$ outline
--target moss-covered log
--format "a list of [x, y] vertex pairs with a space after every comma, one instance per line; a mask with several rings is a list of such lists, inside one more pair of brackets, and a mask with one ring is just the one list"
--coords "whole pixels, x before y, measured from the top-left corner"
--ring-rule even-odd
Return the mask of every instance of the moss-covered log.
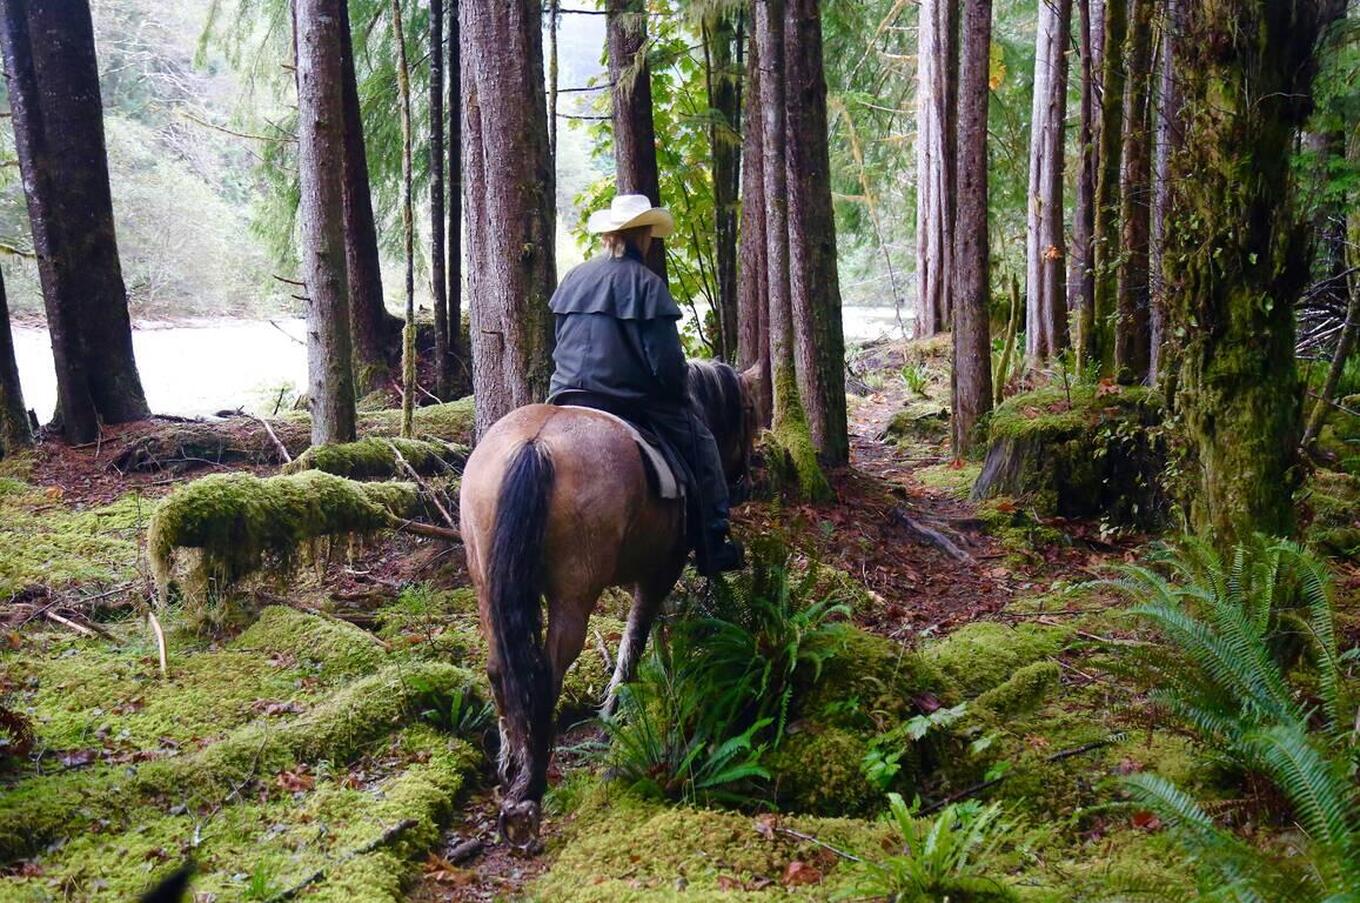
[[148, 555], [157, 585], [163, 593], [171, 580], [177, 549], [195, 549], [199, 555], [190, 572], [191, 589], [202, 592], [211, 582], [221, 589], [266, 566], [285, 571], [293, 566], [300, 552], [326, 537], [362, 535], [389, 527], [394, 518], [410, 518], [421, 510], [420, 494], [414, 483], [359, 483], [316, 470], [264, 479], [241, 473], [208, 476], [176, 490], [157, 507], [148, 529]]
[[1042, 514], [1074, 517], [1105, 516], [1118, 523], [1154, 526], [1164, 511], [1162, 476], [1165, 465], [1165, 446], [1154, 428], [1161, 422], [1161, 406], [1158, 397], [1143, 387], [1073, 387], [1069, 395], [1055, 386], [1011, 398], [994, 412], [989, 428], [989, 453], [972, 492], [974, 500], [999, 495], [1024, 497]]
[[283, 467], [283, 473], [299, 473], [311, 469], [351, 479], [388, 479], [405, 476], [405, 470], [399, 464], [394, 449], [420, 475], [427, 476], [451, 473], [460, 470], [469, 453], [468, 447], [440, 441], [391, 437], [369, 436], [356, 442], [312, 447]]

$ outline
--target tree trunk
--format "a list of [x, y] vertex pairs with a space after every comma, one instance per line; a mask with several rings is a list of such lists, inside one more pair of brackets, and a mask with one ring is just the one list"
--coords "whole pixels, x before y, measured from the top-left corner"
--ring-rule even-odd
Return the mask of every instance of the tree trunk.
[[1171, 159], [1171, 215], [1167, 230], [1166, 270], [1171, 332], [1177, 335], [1174, 408], [1182, 424], [1192, 484], [1188, 502], [1191, 525], [1223, 546], [1257, 531], [1288, 536], [1294, 528], [1293, 494], [1299, 480], [1300, 394], [1294, 354], [1295, 304], [1309, 275], [1309, 242], [1291, 193], [1290, 160], [1297, 130], [1309, 113], [1317, 38], [1339, 5], [1300, 0], [1219, 0], [1211, 4], [1187, 4], [1185, 25], [1176, 44], [1175, 68], [1184, 96], [1185, 145]]
[[448, 122], [447, 225], [446, 238], [447, 258], [448, 355], [453, 388], [462, 391], [470, 388], [466, 360], [466, 352], [462, 345], [463, 295], [463, 181], [462, 132], [463, 98], [461, 82], [461, 39], [460, 16], [461, 0], [449, 0], [448, 31]]
[[1127, 0], [1105, 0], [1102, 46], [1101, 87], [1102, 106], [1098, 153], [1093, 260], [1094, 278], [1093, 301], [1083, 319], [1082, 368], [1091, 372], [1108, 373], [1112, 369], [1114, 353], [1112, 329], [1116, 303], [1117, 279], [1115, 260], [1119, 246], [1119, 194], [1121, 163], [1125, 66], [1124, 51], [1127, 29]]
[[738, 327], [739, 337], [738, 364], [743, 370], [758, 364], [762, 375], [761, 387], [764, 393], [761, 410], [767, 417], [772, 412], [769, 307], [768, 279], [763, 157], [763, 121], [759, 57], [755, 37], [752, 32], [748, 49], [742, 147], [740, 249], [740, 261], [738, 271]]
[[789, 0], [785, 34], [787, 117], [788, 213], [791, 309], [794, 318], [795, 356], [800, 393], [813, 442], [824, 462], [834, 466], [848, 463], [849, 449], [845, 386], [845, 351], [838, 274], [834, 208], [832, 201], [821, 21], [818, 0]]
[[430, 263], [432, 300], [435, 333], [434, 350], [436, 373], [436, 395], [442, 400], [448, 400], [453, 382], [452, 360], [449, 355], [449, 324], [446, 287], [445, 259], [445, 188], [444, 183], [445, 151], [444, 147], [443, 0], [430, 0], [429, 16], [430, 72], [429, 97], [429, 130], [431, 257]]
[[497, 419], [517, 407], [544, 399], [550, 381], [553, 322], [547, 303], [555, 283], [554, 179], [548, 154], [542, 55], [541, 11], [537, 0], [462, 0], [463, 164], [465, 168], [471, 310], [471, 337], [477, 432], [480, 437]]
[[355, 439], [356, 419], [346, 269], [343, 177], [333, 162], [344, 158], [342, 32], [344, 0], [297, 0], [295, 7], [299, 125], [300, 204], [303, 266], [307, 295], [308, 371], [313, 445], [349, 442]]
[[397, 53], [396, 68], [399, 118], [402, 143], [401, 147], [402, 173], [402, 222], [405, 269], [404, 289], [405, 305], [402, 351], [402, 402], [401, 437], [412, 438], [414, 427], [414, 401], [418, 383], [414, 291], [414, 235], [415, 229], [413, 207], [413, 145], [410, 88], [410, 73], [406, 49], [401, 0], [391, 0], [392, 23]]
[[1124, 382], [1144, 382], [1148, 376], [1150, 360], [1149, 303], [1149, 249], [1151, 214], [1151, 168], [1149, 135], [1153, 0], [1133, 0], [1125, 53], [1127, 67], [1124, 106], [1123, 163], [1121, 177], [1121, 244], [1117, 268], [1117, 318], [1115, 332], [1115, 370]]
[[1099, 0], [1077, 0], [1079, 13], [1080, 99], [1079, 153], [1073, 219], [1073, 235], [1068, 283], [1069, 307], [1076, 315], [1078, 329], [1076, 345], [1083, 348], [1087, 328], [1087, 315], [1093, 312], [1094, 279], [1093, 260], [1093, 240], [1095, 197], [1097, 170], [1097, 124], [1099, 117], [1094, 75], [1096, 71], [1094, 5]]
[[705, 18], [704, 25], [708, 102], [713, 115], [709, 130], [715, 212], [715, 247], [717, 287], [716, 310], [722, 357], [730, 362], [738, 359], [737, 265], [737, 217], [740, 182], [741, 74], [740, 61], [741, 29], [734, 26], [731, 16], [720, 14]]
[[919, 13], [917, 179], [917, 287], [918, 291], [917, 336], [931, 336], [950, 327], [949, 259], [952, 246], [955, 169], [955, 114], [957, 90], [953, 0], [922, 0]]
[[0, 457], [18, 452], [32, 444], [32, 433], [28, 414], [23, 398], [15, 353], [3, 276], [0, 274]]
[[109, 183], [94, 37], [88, 0], [5, 0], [0, 25], [17, 154], [26, 196], [57, 374], [59, 419], [70, 442], [93, 441], [101, 423], [122, 423], [147, 416], [148, 408], [134, 359], [126, 291], [119, 260]]
[[1040, 23], [1037, 37], [1030, 168], [1030, 198], [1027, 227], [1027, 355], [1033, 363], [1053, 357], [1067, 346], [1067, 327], [1063, 183], [1068, 75], [1067, 49], [1070, 35], [1071, 0], [1056, 0], [1040, 3]]
[[376, 228], [371, 196], [366, 147], [354, 64], [351, 27], [346, 3], [341, 3], [341, 49], [344, 152], [341, 159], [345, 254], [353, 354], [358, 392], [367, 393], [381, 388], [391, 375], [391, 344], [399, 328], [399, 320], [388, 312], [385, 306]]
[[953, 330], [952, 433], [954, 458], [960, 461], [970, 449], [977, 421], [992, 408], [991, 345], [989, 331], [989, 263], [987, 133], [992, 19], [992, 0], [966, 0], [963, 13], [961, 66], [959, 84], [958, 179], [958, 203], [953, 261], [955, 297]]
[[1159, 377], [1165, 340], [1166, 300], [1164, 272], [1164, 251], [1170, 194], [1170, 161], [1172, 153], [1181, 146], [1181, 110], [1180, 91], [1173, 64], [1178, 31], [1183, 23], [1181, 0], [1166, 0], [1163, 15], [1157, 115], [1155, 120], [1149, 258], [1149, 381], [1155, 384]]
[[[650, 68], [646, 59], [647, 41], [647, 9], [645, 0], [607, 0], [607, 37], [609, 72], [612, 89], [614, 135], [613, 141], [618, 194], [645, 194], [656, 207], [661, 203], [653, 119]], [[653, 239], [647, 257], [647, 265], [662, 278], [666, 279], [666, 263], [663, 241]]]

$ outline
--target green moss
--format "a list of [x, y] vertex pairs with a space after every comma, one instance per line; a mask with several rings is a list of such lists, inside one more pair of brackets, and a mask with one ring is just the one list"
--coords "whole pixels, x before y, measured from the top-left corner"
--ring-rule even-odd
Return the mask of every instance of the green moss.
[[824, 663], [820, 681], [803, 691], [800, 704], [802, 716], [821, 724], [863, 729], [880, 720], [900, 721], [914, 711], [913, 696], [925, 692], [943, 692], [946, 687], [944, 677], [935, 665], [925, 657], [889, 640], [846, 625], [838, 629], [842, 631], [840, 651]]
[[958, 467], [948, 462], [914, 469], [911, 474], [914, 480], [929, 491], [940, 492], [960, 498], [967, 498], [981, 471], [981, 463], [967, 462]]
[[383, 662], [385, 651], [372, 635], [347, 622], [303, 612], [284, 606], [271, 606], [263, 609], [257, 621], [232, 642], [232, 648], [277, 655], [290, 655], [314, 665], [325, 675], [374, 671]]
[[[468, 396], [451, 402], [416, 408], [414, 412], [414, 434], [418, 437], [432, 436], [449, 442], [470, 443], [472, 439], [474, 420], [473, 396]], [[360, 435], [376, 434], [396, 435], [400, 433], [401, 409], [389, 409], [359, 415], [358, 428]]]
[[191, 573], [191, 589], [200, 593], [213, 583], [222, 588], [265, 566], [287, 570], [306, 546], [321, 538], [369, 533], [388, 527], [393, 517], [411, 516], [420, 506], [417, 487], [409, 483], [358, 483], [317, 471], [262, 479], [242, 473], [209, 476], [177, 489], [157, 507], [148, 532], [148, 554], [156, 580], [164, 593], [172, 573], [176, 548], [193, 548], [200, 556]]
[[919, 443], [937, 443], [949, 438], [949, 410], [939, 405], [926, 402], [912, 402], [892, 416], [884, 433], [899, 445]]
[[591, 714], [603, 704], [612, 671], [600, 652], [599, 645], [593, 640], [597, 631], [608, 649], [616, 650], [625, 628], [624, 622], [607, 616], [597, 614], [591, 618], [589, 627], [590, 637], [580, 655], [564, 676], [559, 708], [564, 718]]
[[74, 584], [108, 584], [129, 580], [135, 575], [138, 556], [137, 535], [155, 510], [155, 503], [132, 493], [109, 505], [83, 510], [72, 510], [62, 505], [59, 489], [46, 490], [6, 477], [0, 495], [0, 595], [7, 596], [33, 583], [55, 589]]
[[1000, 722], [1034, 711], [1058, 685], [1061, 673], [1058, 665], [1051, 661], [1038, 661], [1020, 668], [1004, 682], [982, 693], [969, 702], [968, 713], [970, 720], [979, 720], [985, 723]]
[[1023, 624], [1012, 626], [978, 620], [923, 649], [923, 658], [941, 672], [946, 685], [967, 697], [974, 697], [1002, 684], [1021, 668], [1034, 662], [1053, 656], [1062, 649], [1071, 635], [1069, 629]]
[[1360, 478], [1344, 473], [1319, 469], [1311, 476], [1305, 496], [1306, 503], [1312, 512], [1312, 519], [1306, 534], [1310, 544], [1328, 553], [1343, 557], [1360, 557]]
[[412, 468], [422, 475], [442, 474], [461, 466], [468, 456], [467, 447], [450, 445], [444, 442], [394, 437], [388, 438], [372, 436], [351, 443], [314, 446], [283, 468], [283, 473], [298, 473], [308, 470], [317, 470], [351, 479], [361, 480], [405, 476], [404, 468], [399, 468], [393, 446]]
[[834, 493], [821, 467], [791, 368], [784, 368], [776, 378], [775, 397], [783, 400], [783, 407], [777, 413], [773, 427], [764, 437], [765, 457], [776, 491], [788, 493], [802, 500], [815, 502], [828, 500], [834, 497]]
[[840, 728], [812, 726], [784, 738], [779, 747], [766, 753], [761, 762], [771, 771], [771, 783], [782, 811], [822, 815], [841, 815], [867, 813], [881, 804], [882, 796], [866, 780], [861, 765], [870, 745], [863, 735]]
[[1071, 387], [1070, 396], [1061, 386], [1051, 386], [1014, 396], [994, 409], [989, 424], [989, 438], [993, 441], [1004, 438], [1021, 439], [1036, 436], [1052, 439], [1072, 438], [1085, 432], [1104, 421], [1130, 418], [1141, 419], [1151, 416], [1160, 417], [1161, 398], [1151, 389], [1139, 386], [1099, 387], [1082, 384]]

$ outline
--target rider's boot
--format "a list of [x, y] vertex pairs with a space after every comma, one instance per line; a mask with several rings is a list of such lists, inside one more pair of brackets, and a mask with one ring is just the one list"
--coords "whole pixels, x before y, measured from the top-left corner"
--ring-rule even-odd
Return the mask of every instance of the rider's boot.
[[739, 570], [745, 563], [744, 549], [741, 544], [730, 539], [728, 522], [724, 519], [710, 522], [709, 529], [705, 530], [696, 549], [696, 567], [702, 576], [711, 577], [724, 572]]

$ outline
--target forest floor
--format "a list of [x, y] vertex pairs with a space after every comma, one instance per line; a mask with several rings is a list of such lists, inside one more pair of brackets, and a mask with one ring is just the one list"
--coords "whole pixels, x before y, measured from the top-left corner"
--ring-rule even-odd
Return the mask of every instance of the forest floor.
[[[837, 706], [872, 709], [872, 729], [824, 727], [810, 714], [798, 721], [801, 758], [781, 787], [810, 787], [777, 817], [637, 799], [606, 780], [601, 729], [587, 718], [602, 690], [627, 601], [608, 596], [592, 623], [595, 637], [568, 678], [563, 707], [582, 720], [560, 737], [546, 806], [544, 853], [528, 858], [494, 842], [495, 796], [485, 748], [490, 722], [480, 699], [482, 648], [460, 548], [408, 536], [383, 535], [337, 549], [280, 581], [261, 581], [243, 606], [169, 615], [169, 677], [158, 675], [156, 648], [141, 616], [153, 598], [143, 542], [150, 513], [167, 492], [209, 472], [275, 473], [274, 445], [253, 420], [235, 420], [229, 439], [205, 453], [199, 426], [159, 422], [111, 430], [98, 445], [74, 449], [46, 442], [30, 457], [0, 464], [0, 715], [16, 714], [31, 733], [0, 731], [0, 900], [127, 899], [187, 857], [200, 865], [194, 899], [708, 899], [865, 897], [863, 863], [888, 852], [882, 790], [866, 786], [861, 766], [887, 725], [878, 709], [929, 714], [948, 702], [999, 709], [945, 757], [905, 764], [895, 788], [931, 807], [958, 800], [998, 801], [1015, 829], [996, 857], [1006, 882], [1028, 900], [1095, 899], [1135, 879], [1186, 887], [1185, 867], [1157, 818], [1124, 802], [1113, 780], [1150, 769], [1234, 805], [1232, 788], [1214, 786], [1191, 737], [1163, 725], [1118, 660], [1147, 641], [1112, 595], [1071, 588], [1146, 555], [1150, 538], [1109, 530], [1097, 522], [1037, 517], [1018, 499], [969, 500], [978, 465], [952, 466], [947, 456], [947, 372], [938, 346], [880, 346], [857, 360], [863, 393], [852, 399], [852, 466], [831, 475], [837, 499], [817, 506], [753, 500], [737, 509], [739, 533], [785, 535], [806, 567], [824, 568], [853, 586], [853, 623], [897, 652], [883, 681], [877, 658], [847, 654]], [[466, 438], [466, 407], [426, 413], [422, 431], [452, 441]], [[1344, 565], [1340, 580], [1352, 614], [1360, 595], [1360, 570]], [[937, 676], [915, 688], [897, 678], [914, 668]], [[287, 422], [276, 423], [283, 445], [306, 444]], [[391, 419], [377, 412], [364, 428], [385, 433]], [[1021, 672], [1036, 677], [1032, 689], [1010, 687]], [[1351, 613], [1342, 627], [1354, 638], [1358, 621]]]

